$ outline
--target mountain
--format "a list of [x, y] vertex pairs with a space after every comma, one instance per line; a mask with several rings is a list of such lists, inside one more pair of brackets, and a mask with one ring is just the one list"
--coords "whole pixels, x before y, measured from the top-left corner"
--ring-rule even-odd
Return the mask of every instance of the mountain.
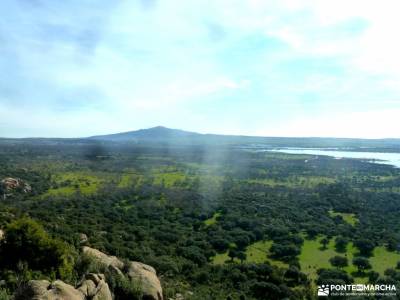
[[111, 141], [120, 142], [161, 142], [166, 141], [189, 140], [199, 138], [202, 134], [182, 130], [176, 129], [172, 129], [161, 126], [155, 127], [120, 133], [105, 135], [94, 136], [87, 138], [93, 140]]
[[238, 145], [261, 144], [262, 146], [279, 147], [319, 147], [352, 148], [356, 148], [364, 151], [368, 148], [382, 149], [382, 151], [394, 150], [394, 152], [400, 152], [400, 139], [365, 139], [343, 138], [296, 137], [271, 137], [249, 136], [230, 135], [204, 134], [176, 129], [172, 129], [161, 126], [151, 128], [114, 134], [93, 136], [86, 139], [89, 140], [112, 142], [148, 143], [165, 144], [190, 144], [194, 145], [198, 144], [213, 145]]
[[394, 152], [400, 152], [400, 139], [370, 139], [348, 138], [332, 138], [310, 137], [270, 137], [231, 135], [208, 134], [204, 134], [177, 129], [173, 129], [161, 126], [151, 128], [113, 134], [92, 136], [85, 138], [24, 138], [20, 139], [6, 138], [0, 138], [0, 145], [31, 144], [44, 144], [53, 145], [68, 144], [81, 145], [97, 143], [99, 142], [104, 143], [143, 144], [168, 145], [202, 145], [206, 146], [219, 145], [227, 145], [251, 147], [268, 147], [272, 148], [277, 147], [288, 147], [339, 148], [343, 150]]

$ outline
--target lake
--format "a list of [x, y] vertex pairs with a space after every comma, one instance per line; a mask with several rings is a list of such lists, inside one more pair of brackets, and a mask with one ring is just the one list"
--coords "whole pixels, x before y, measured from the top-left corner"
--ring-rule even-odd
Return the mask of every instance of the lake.
[[373, 163], [386, 164], [395, 166], [400, 168], [400, 153], [391, 153], [369, 152], [360, 152], [333, 150], [325, 150], [320, 148], [316, 149], [312, 148], [286, 148], [282, 149], [264, 150], [269, 151], [286, 153], [291, 154], [301, 154], [318, 155], [322, 155], [329, 156], [337, 158], [349, 158], [362, 159]]

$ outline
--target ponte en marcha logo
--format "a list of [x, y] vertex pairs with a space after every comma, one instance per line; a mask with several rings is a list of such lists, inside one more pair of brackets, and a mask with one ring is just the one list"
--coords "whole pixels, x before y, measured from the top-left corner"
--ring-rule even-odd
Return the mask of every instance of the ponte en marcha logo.
[[322, 297], [327, 296], [353, 296], [351, 295], [358, 296], [395, 296], [397, 291], [395, 285], [391, 284], [330, 284], [320, 285], [317, 288], [317, 295]]

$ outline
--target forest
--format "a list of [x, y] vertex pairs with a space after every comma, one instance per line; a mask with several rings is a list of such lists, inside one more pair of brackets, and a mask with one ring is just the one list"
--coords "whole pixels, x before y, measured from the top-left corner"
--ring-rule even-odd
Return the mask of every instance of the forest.
[[[9, 299], [26, 282], [32, 279], [60, 279], [74, 284], [86, 273], [79, 258], [82, 244], [125, 259], [142, 262], [154, 266], [162, 283], [165, 299], [175, 299], [177, 294], [189, 299], [315, 299], [317, 284], [369, 283], [393, 284], [400, 287], [400, 170], [391, 166], [352, 159], [334, 159], [326, 156], [300, 155], [250, 150], [228, 145], [119, 143], [110, 141], [84, 140], [47, 141], [35, 140], [0, 140], [0, 147], [0, 213], [0, 228], [6, 232], [6, 238], [0, 241], [0, 299]], [[115, 299], [136, 299], [133, 294], [129, 298], [114, 285]], [[7, 178], [18, 179], [19, 185], [12, 189], [4, 183]]]

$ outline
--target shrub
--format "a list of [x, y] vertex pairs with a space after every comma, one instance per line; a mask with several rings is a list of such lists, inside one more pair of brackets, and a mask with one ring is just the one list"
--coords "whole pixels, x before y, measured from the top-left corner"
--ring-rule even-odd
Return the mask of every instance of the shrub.
[[73, 271], [75, 259], [75, 251], [68, 245], [62, 241], [50, 237], [40, 224], [33, 220], [28, 218], [23, 218], [10, 223], [5, 230], [5, 236], [0, 245], [0, 269], [7, 269], [17, 271], [17, 266], [22, 264], [26, 265], [25, 269], [32, 271], [40, 271], [44, 274], [53, 278], [56, 277], [65, 280], [70, 280], [73, 276]]
[[11, 295], [9, 295], [7, 291], [3, 289], [0, 289], [0, 300], [9, 300], [13, 299], [11, 297]]

